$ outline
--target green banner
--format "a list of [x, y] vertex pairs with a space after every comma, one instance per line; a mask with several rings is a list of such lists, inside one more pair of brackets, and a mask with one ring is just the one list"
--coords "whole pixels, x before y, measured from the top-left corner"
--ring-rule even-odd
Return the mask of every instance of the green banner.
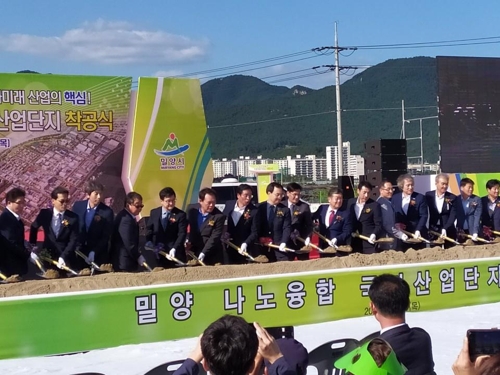
[[106, 187], [106, 203], [111, 206], [116, 203], [115, 210], [122, 209], [123, 199], [115, 200], [124, 196], [123, 186], [120, 180], [124, 145], [126, 135], [130, 100], [131, 77], [72, 76], [44, 74], [0, 74], [0, 167], [3, 192], [15, 186], [26, 190], [28, 203], [22, 219], [29, 223], [35, 219], [39, 209], [50, 204], [50, 191], [60, 184], [69, 189], [72, 202], [86, 197], [82, 187], [90, 178], [98, 178]]
[[122, 179], [128, 190], [133, 190], [142, 194], [145, 207], [143, 212], [146, 216], [151, 209], [159, 205], [158, 192], [168, 185], [176, 191], [178, 208], [185, 209], [188, 204], [197, 202], [199, 189], [211, 186], [213, 178], [213, 169], [211, 161], [211, 152], [207, 132], [199, 79], [180, 79], [146, 78], [140, 77], [134, 115], [127, 142], [127, 152], [123, 166]]
[[371, 280], [376, 275], [387, 272], [400, 275], [410, 284], [412, 292], [410, 311], [425, 311], [496, 302], [500, 301], [500, 258], [442, 262], [411, 265], [345, 269], [292, 274], [176, 284], [98, 291], [0, 299], [0, 320], [4, 327], [0, 348], [0, 359], [76, 352], [124, 345], [196, 337], [210, 323], [224, 314], [240, 315], [249, 321], [258, 321], [264, 326], [302, 325], [370, 315], [368, 291]]

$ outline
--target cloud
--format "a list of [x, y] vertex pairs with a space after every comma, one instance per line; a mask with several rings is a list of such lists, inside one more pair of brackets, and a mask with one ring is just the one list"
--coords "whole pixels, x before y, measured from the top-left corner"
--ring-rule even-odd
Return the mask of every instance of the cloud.
[[94, 22], [86, 22], [81, 27], [65, 31], [61, 36], [52, 36], [46, 37], [34, 35], [20, 34], [0, 35], [0, 51], [22, 53], [41, 56], [48, 56], [67, 60], [105, 64], [162, 64], [187, 62], [201, 60], [207, 55], [209, 43], [206, 38], [195, 40], [185, 36], [172, 34], [161, 31], [138, 30], [129, 23], [125, 22], [113, 22], [100, 19]]
[[161, 70], [154, 73], [153, 76], [158, 77], [173, 77], [182, 75], [184, 73], [180, 70], [174, 69], [170, 70]]

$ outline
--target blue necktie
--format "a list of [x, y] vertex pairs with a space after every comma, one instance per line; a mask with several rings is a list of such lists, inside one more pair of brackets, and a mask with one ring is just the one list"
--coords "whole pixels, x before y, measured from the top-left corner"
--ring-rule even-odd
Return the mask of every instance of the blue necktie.
[[55, 225], [56, 238], [59, 235], [62, 224], [62, 215], [60, 212], [57, 216], [57, 219]]
[[168, 221], [170, 214], [168, 211], [164, 213], [162, 219], [162, 226], [165, 231], [168, 224]]

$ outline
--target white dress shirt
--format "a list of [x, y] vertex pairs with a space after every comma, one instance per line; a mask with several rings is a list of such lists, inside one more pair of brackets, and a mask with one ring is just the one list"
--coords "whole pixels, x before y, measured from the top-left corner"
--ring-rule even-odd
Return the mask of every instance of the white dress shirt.
[[359, 203], [357, 200], [354, 209], [355, 209], [355, 213], [358, 220], [361, 214], [365, 204], [363, 203]]
[[330, 215], [332, 211], [333, 213], [333, 219], [332, 223], [335, 222], [335, 218], [336, 212], [339, 210], [335, 210], [330, 207], [329, 207], [326, 213], [326, 215], [324, 221], [326, 227], [328, 228], [330, 224], [329, 221]]
[[6, 206], [7, 210], [8, 210], [12, 213], [17, 220], [20, 220], [20, 216], [16, 213], [11, 210], [7, 207]]
[[380, 335], [392, 329], [403, 326], [408, 323], [402, 323], [389, 327], [387, 327], [381, 330], [380, 331]]
[[[62, 221], [64, 216], [64, 211], [62, 212], [60, 212], [54, 208], [53, 209], [53, 214], [51, 226], [55, 234], [58, 234], [58, 230], [60, 230], [62, 225]], [[60, 213], [61, 217], [60, 222], [58, 216]]]
[[243, 215], [246, 208], [246, 206], [239, 208], [238, 203], [236, 203], [232, 212], [231, 215], [234, 225], [238, 225], [237, 224], [241, 217]]
[[402, 199], [402, 209], [405, 214], [407, 214], [409, 205], [411, 199], [411, 195], [406, 196], [406, 195], [403, 194]]

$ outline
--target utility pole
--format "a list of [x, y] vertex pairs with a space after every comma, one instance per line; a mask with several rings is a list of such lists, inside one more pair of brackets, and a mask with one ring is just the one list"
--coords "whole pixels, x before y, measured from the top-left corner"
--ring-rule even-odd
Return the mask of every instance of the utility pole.
[[337, 28], [337, 22], [335, 22], [335, 65], [336, 87], [336, 103], [337, 125], [338, 154], [338, 176], [344, 175], [343, 168], [343, 143], [342, 138], [341, 115], [340, 88], [340, 78], [339, 55], [338, 37]]

